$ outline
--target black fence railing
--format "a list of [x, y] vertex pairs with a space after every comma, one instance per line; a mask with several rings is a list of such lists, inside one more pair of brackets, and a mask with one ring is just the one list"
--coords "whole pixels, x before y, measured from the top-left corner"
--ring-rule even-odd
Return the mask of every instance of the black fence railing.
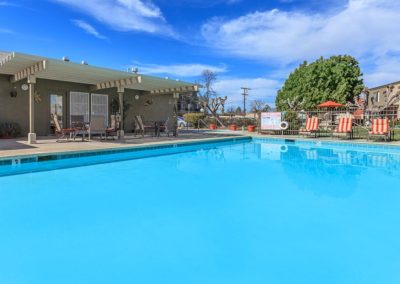
[[320, 109], [304, 111], [290, 111], [282, 112], [282, 121], [287, 122], [287, 125], [280, 130], [261, 130], [262, 133], [267, 134], [297, 135], [301, 135], [302, 131], [306, 128], [307, 118], [317, 117], [319, 122], [317, 136], [322, 137], [333, 137], [339, 125], [340, 118], [352, 118], [352, 133], [351, 138], [356, 139], [366, 139], [370, 138], [369, 132], [370, 132], [373, 124], [373, 120], [377, 118], [387, 118], [389, 122], [390, 141], [400, 141], [400, 111], [398, 107], [394, 107], [383, 111], [365, 111], [361, 109]]

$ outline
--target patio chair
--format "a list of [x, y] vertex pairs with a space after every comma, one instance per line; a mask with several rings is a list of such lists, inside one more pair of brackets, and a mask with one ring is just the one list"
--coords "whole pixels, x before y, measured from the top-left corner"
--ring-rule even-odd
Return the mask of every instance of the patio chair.
[[318, 117], [308, 117], [306, 121], [306, 127], [299, 130], [299, 134], [302, 135], [307, 135], [314, 134], [316, 138], [319, 130], [319, 121]]
[[111, 137], [115, 140], [116, 135], [117, 137], [117, 129], [118, 131], [116, 117], [115, 115], [111, 115], [110, 118], [110, 125], [107, 129], [106, 127], [105, 135], [105, 139], [109, 138], [107, 137]]
[[372, 123], [372, 127], [368, 134], [368, 140], [372, 137], [383, 137], [385, 140], [386, 141], [390, 140], [389, 123], [389, 121], [387, 117], [385, 118], [381, 118], [373, 119]]
[[158, 135], [160, 135], [160, 132], [164, 132], [169, 138], [169, 129], [168, 127], [169, 117], [165, 120], [167, 121], [161, 122], [158, 126]]
[[101, 140], [103, 137], [103, 135], [106, 136], [106, 127], [104, 119], [104, 116], [91, 116], [91, 119], [89, 129], [89, 140], [91, 140], [91, 137], [94, 135], [99, 134]]
[[[152, 131], [153, 135], [156, 129], [154, 123], [146, 122], [145, 123], [140, 115], [137, 115], [135, 116], [138, 128], [138, 132], [142, 134], [143, 138], [148, 131]], [[137, 132], [135, 132], [135, 136], [136, 134]]]
[[353, 137], [353, 119], [349, 117], [342, 117], [340, 118], [339, 119], [339, 123], [337, 127], [334, 131], [333, 134], [337, 136], [343, 136], [347, 137], [347, 134], [351, 140]]
[[60, 140], [65, 138], [68, 142], [74, 135], [75, 138], [75, 131], [77, 131], [73, 128], [61, 128], [58, 118], [59, 117], [55, 114], [53, 114], [53, 120], [55, 128], [55, 133], [57, 137], [56, 143], [62, 141]]

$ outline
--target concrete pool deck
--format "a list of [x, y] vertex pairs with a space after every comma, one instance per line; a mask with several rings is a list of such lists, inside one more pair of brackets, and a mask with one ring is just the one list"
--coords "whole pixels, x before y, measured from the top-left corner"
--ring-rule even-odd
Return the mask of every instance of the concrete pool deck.
[[179, 134], [177, 137], [170, 136], [154, 137], [148, 136], [144, 137], [138, 136], [126, 136], [124, 140], [109, 140], [105, 141], [97, 138], [87, 141], [82, 142], [79, 139], [75, 141], [68, 141], [57, 142], [55, 137], [38, 137], [37, 143], [32, 145], [28, 143], [27, 138], [5, 139], [0, 139], [0, 160], [12, 157], [29, 156], [60, 153], [68, 153], [86, 151], [106, 150], [123, 148], [136, 147], [153, 146], [174, 143], [187, 143], [201, 141], [210, 141], [210, 142], [226, 138], [239, 137], [245, 136], [238, 133], [232, 133], [187, 131]]

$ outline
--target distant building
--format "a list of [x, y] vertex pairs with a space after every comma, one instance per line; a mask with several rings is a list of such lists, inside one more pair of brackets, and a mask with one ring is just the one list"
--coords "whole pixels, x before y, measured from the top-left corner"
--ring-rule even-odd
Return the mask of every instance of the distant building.
[[398, 112], [398, 115], [400, 115], [400, 81], [395, 82], [391, 83], [371, 88], [370, 87], [367, 97], [368, 101], [367, 106], [367, 110], [376, 111], [385, 111]]

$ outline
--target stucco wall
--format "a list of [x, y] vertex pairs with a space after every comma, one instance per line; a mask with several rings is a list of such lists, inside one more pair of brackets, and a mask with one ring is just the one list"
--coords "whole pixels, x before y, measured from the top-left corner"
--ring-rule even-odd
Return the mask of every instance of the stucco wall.
[[[86, 92], [90, 93], [90, 87], [89, 85], [39, 79], [37, 79], [36, 89], [41, 98], [41, 102], [35, 103], [35, 128], [37, 135], [41, 136], [50, 134], [50, 94], [56, 94], [63, 95], [64, 119], [63, 124], [68, 127], [69, 119], [69, 95], [70, 91]], [[129, 132], [133, 130], [134, 115], [142, 115], [145, 120], [166, 120], [168, 116], [170, 119], [169, 123], [172, 127], [173, 100], [172, 94], [164, 95], [151, 95], [145, 92], [126, 89], [124, 99], [130, 106], [125, 119], [124, 131]], [[13, 84], [9, 83], [9, 77], [5, 75], [0, 75], [0, 122], [16, 122], [20, 124], [22, 129], [22, 135], [26, 135], [29, 131], [29, 96], [28, 91], [22, 91], [21, 86], [26, 80]], [[116, 88], [97, 91], [94, 93], [109, 94], [109, 103], [114, 99], [118, 98]], [[14, 99], [9, 95], [12, 90], [17, 91], [18, 95]], [[139, 95], [139, 99], [135, 100], [135, 95]]]

